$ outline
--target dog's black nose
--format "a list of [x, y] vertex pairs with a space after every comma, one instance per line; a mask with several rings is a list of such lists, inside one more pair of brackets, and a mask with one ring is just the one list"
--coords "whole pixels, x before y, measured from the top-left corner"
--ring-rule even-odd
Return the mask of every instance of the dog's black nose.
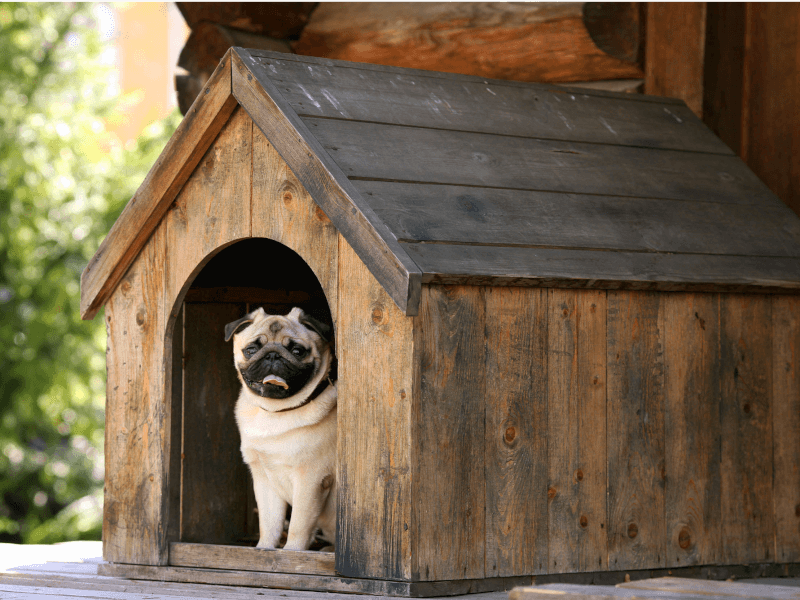
[[266, 353], [264, 357], [265, 360], [271, 361], [275, 361], [279, 359], [280, 357], [279, 353], [276, 351], [271, 351], [267, 353]]

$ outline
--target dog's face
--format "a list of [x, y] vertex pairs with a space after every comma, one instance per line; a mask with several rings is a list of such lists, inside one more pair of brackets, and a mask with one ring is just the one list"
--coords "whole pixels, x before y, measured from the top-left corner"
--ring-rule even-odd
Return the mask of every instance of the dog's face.
[[253, 394], [275, 400], [290, 399], [295, 396], [330, 365], [329, 327], [306, 314], [299, 308], [295, 308], [287, 315], [269, 315], [260, 308], [242, 318], [227, 325], [225, 329], [226, 341], [234, 338], [234, 361], [241, 381]]

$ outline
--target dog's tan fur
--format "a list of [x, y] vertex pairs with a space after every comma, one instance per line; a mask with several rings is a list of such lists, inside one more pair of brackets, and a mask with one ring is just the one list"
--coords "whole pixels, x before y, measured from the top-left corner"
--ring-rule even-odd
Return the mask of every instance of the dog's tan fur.
[[[234, 336], [234, 361], [243, 387], [234, 410], [241, 437], [242, 454], [252, 473], [259, 514], [260, 536], [257, 548], [275, 548], [282, 534], [287, 505], [293, 506], [285, 549], [304, 550], [310, 546], [318, 527], [326, 541], [334, 544], [336, 512], [336, 384], [332, 384], [311, 402], [302, 405], [320, 382], [327, 378], [332, 359], [329, 344], [322, 337], [299, 322], [302, 311], [296, 307], [286, 316], [268, 315], [261, 309], [251, 314], [253, 322]], [[289, 338], [312, 349], [304, 361], [316, 361], [317, 372], [298, 393], [284, 400], [266, 399], [249, 389], [242, 376], [242, 369], [248, 365], [242, 350], [255, 339], [286, 344]]]

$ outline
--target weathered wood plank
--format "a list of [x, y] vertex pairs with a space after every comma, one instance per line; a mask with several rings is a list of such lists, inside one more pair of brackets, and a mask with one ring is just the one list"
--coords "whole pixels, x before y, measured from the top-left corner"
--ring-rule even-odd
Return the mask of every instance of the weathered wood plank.
[[[414, 5], [375, 2], [351, 3], [323, 3], [314, 12], [294, 49], [299, 54], [461, 73], [524, 81], [568, 81], [640, 76], [641, 70], [635, 59], [624, 60], [603, 50], [592, 40], [581, 4], [548, 3], [539, 5], [499, 3], [422, 3]], [[630, 26], [632, 37], [638, 37], [638, 27]]]
[[706, 36], [706, 4], [685, 2], [654, 2], [647, 5], [645, 67], [645, 93], [682, 99], [699, 118], [703, 115], [703, 98], [704, 56]]
[[[486, 307], [486, 406], [485, 411], [486, 443], [486, 576], [528, 575], [547, 572], [548, 527], [547, 522], [547, 442], [549, 433], [545, 425], [547, 421], [547, 289], [492, 288], [484, 291]], [[481, 364], [474, 364], [471, 368], [480, 369]]]
[[167, 244], [169, 248], [165, 300], [169, 308], [173, 308], [175, 302], [183, 296], [202, 267], [217, 250], [233, 242], [251, 236], [251, 154], [252, 122], [245, 111], [238, 109], [233, 113], [184, 186], [165, 218], [168, 234]]
[[383, 223], [374, 214], [329, 155], [282, 97], [263, 71], [262, 67], [244, 49], [238, 48], [232, 54], [233, 89], [236, 98], [249, 113], [258, 127], [275, 147], [300, 182], [332, 221], [337, 230], [346, 236], [350, 244], [402, 310], [409, 316], [417, 313], [420, 292], [419, 271]]
[[666, 577], [661, 578], [627, 582], [618, 586], [623, 589], [663, 592], [671, 592], [689, 595], [749, 598], [770, 598], [776, 600], [792, 600], [798, 597], [797, 589], [791, 586], [767, 585], [748, 582], [699, 580], [690, 578]]
[[428, 580], [483, 578], [485, 566], [485, 405], [486, 401], [485, 338], [486, 327], [483, 291], [476, 287], [424, 286], [419, 317], [415, 322], [414, 341], [416, 361], [419, 366], [420, 400], [414, 414], [416, 443], [413, 476], [412, 502], [417, 511], [412, 533], [416, 540], [417, 552], [412, 557], [412, 579], [424, 581]]
[[665, 443], [667, 482], [666, 491], [667, 567], [697, 564], [716, 564], [721, 544], [720, 529], [722, 525], [720, 498], [720, 365], [719, 296], [715, 294], [668, 294], [663, 297], [665, 316]]
[[231, 357], [231, 344], [224, 339], [224, 326], [245, 314], [246, 306], [228, 303], [184, 303], [185, 318], [183, 374], [183, 432], [181, 492], [182, 496], [180, 541], [208, 544], [230, 544], [242, 539], [246, 532], [247, 510], [247, 467], [241, 458], [239, 433], [234, 416], [234, 408], [241, 387]]
[[772, 561], [775, 555], [775, 523], [773, 499], [773, 454], [772, 378], [773, 374], [771, 304], [768, 296], [723, 295], [721, 299], [720, 313], [721, 341], [721, 377], [722, 399], [720, 410], [722, 437], [721, 447], [722, 549], [720, 559], [721, 564]]
[[782, 206], [773, 208], [719, 203], [613, 197], [607, 196], [480, 188], [462, 186], [413, 184], [379, 181], [353, 181], [354, 185], [376, 213], [402, 242], [419, 241], [457, 242], [475, 244], [515, 245], [689, 253], [800, 257], [800, 222]]
[[[490, 592], [509, 589], [522, 585], [530, 585], [531, 577], [517, 577], [452, 581], [418, 582], [405, 582], [298, 574], [268, 573], [238, 570], [207, 569], [183, 567], [159, 567], [111, 563], [106, 563], [98, 565], [98, 575], [167, 582], [180, 582], [262, 588], [270, 588], [355, 594], [365, 594], [374, 596], [421, 597], [455, 596], [465, 594]], [[332, 594], [333, 599], [339, 598]]]
[[621, 292], [609, 291], [608, 295], [607, 330], [607, 379], [608, 520], [609, 570], [664, 567], [666, 562], [664, 422], [664, 314], [663, 295], [644, 292]]
[[[338, 232], [280, 156], [276, 150], [258, 130], [254, 129], [253, 145], [252, 236], [269, 238], [287, 246], [300, 255], [313, 271], [326, 295], [333, 322], [337, 322], [338, 273], [337, 260], [339, 239]], [[285, 289], [291, 282], [273, 282], [278, 288]], [[292, 299], [296, 301], [297, 297], [292, 293]]]
[[167, 512], [171, 502], [167, 486], [178, 478], [170, 472], [170, 404], [171, 362], [170, 350], [165, 347], [166, 316], [163, 297], [166, 275], [166, 235], [162, 227], [157, 229], [135, 260], [106, 306], [106, 323], [108, 335], [105, 446], [105, 494], [103, 518], [103, 555], [106, 560], [153, 565], [167, 564]]
[[779, 201], [759, 179], [735, 156], [505, 136], [328, 119], [306, 118], [303, 122], [348, 178], [352, 178], [580, 193], [770, 206], [780, 206]]
[[776, 544], [775, 560], [781, 563], [800, 562], [800, 299], [796, 297], [776, 297], [772, 297], [772, 329], [773, 341], [772, 364], [773, 371], [772, 392], [773, 403], [774, 485]]
[[548, 569], [549, 573], [604, 571], [607, 567], [608, 556], [606, 490], [607, 486], [606, 413], [606, 292], [550, 289], [548, 293], [548, 345], [547, 366], [548, 410], [547, 435], [554, 443], [548, 444], [549, 480], [548, 494], [549, 546]]
[[337, 354], [339, 362], [338, 447], [338, 521], [336, 551], [337, 572], [346, 576], [406, 580], [411, 580], [411, 561], [414, 550], [411, 489], [413, 441], [412, 407], [418, 400], [419, 389], [415, 385], [413, 321], [402, 313], [344, 239], [339, 237], [339, 325], [337, 329]]
[[278, 550], [267, 550], [247, 547], [205, 544], [171, 543], [169, 565], [176, 566], [282, 573], [300, 573], [310, 575], [321, 575], [334, 576], [334, 552]]
[[471, 80], [463, 81], [432, 77], [432, 73], [420, 76], [408, 72], [374, 71], [346, 63], [324, 66], [298, 61], [295, 57], [285, 58], [260, 58], [269, 77], [297, 114], [303, 117], [319, 117], [509, 135], [514, 136], [664, 148], [732, 154], [731, 150], [710, 132], [686, 106], [648, 102], [624, 102], [618, 97], [596, 97], [588, 90], [567, 90], [547, 85], [510, 86], [501, 81]]
[[[183, 425], [183, 384], [184, 334], [184, 312], [182, 306], [175, 315], [167, 317], [167, 333], [165, 343], [166, 352], [171, 353], [171, 386], [169, 396], [165, 395], [165, 402], [170, 404], [169, 462], [169, 476], [167, 484], [169, 499], [168, 509], [165, 517], [166, 523], [166, 539], [168, 543], [180, 540], [181, 494], [182, 437]], [[170, 320], [172, 328], [170, 333]]]
[[[428, 77], [453, 81], [470, 82], [484, 82], [489, 81], [494, 85], [529, 88], [531, 83], [487, 78], [461, 74], [381, 65], [366, 63], [362, 63], [308, 56], [294, 55], [284, 55], [279, 53], [254, 49], [246, 49], [252, 57], [260, 62], [264, 59], [269, 60], [291, 60], [314, 66], [315, 65], [328, 68], [341, 66], [360, 69], [365, 71], [411, 75], [415, 77]], [[597, 89], [588, 90], [572, 86], [571, 84], [535, 84], [547, 89], [564, 91], [572, 93], [586, 93], [592, 96], [618, 98], [628, 101], [641, 102], [650, 102], [678, 106], [686, 104], [681, 100], [671, 98], [633, 94], [620, 95], [620, 93]]]
[[208, 93], [200, 95], [167, 144], [159, 159], [155, 164], [84, 270], [81, 277], [81, 318], [90, 320], [105, 302], [148, 239], [236, 106], [236, 101], [231, 92], [231, 79], [230, 58], [226, 56], [212, 75], [206, 86]]
[[745, 291], [794, 292], [800, 288], [800, 263], [799, 259], [654, 253], [619, 252], [465, 245], [461, 244], [402, 244], [423, 272], [423, 283], [486, 285], [518, 285], [522, 286], [677, 291]]

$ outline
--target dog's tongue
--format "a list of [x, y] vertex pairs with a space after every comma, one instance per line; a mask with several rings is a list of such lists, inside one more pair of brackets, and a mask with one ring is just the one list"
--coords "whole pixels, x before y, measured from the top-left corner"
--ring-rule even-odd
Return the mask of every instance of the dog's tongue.
[[263, 379], [262, 384], [268, 384], [280, 386], [287, 390], [289, 386], [285, 381], [285, 380], [275, 375], [269, 375]]

